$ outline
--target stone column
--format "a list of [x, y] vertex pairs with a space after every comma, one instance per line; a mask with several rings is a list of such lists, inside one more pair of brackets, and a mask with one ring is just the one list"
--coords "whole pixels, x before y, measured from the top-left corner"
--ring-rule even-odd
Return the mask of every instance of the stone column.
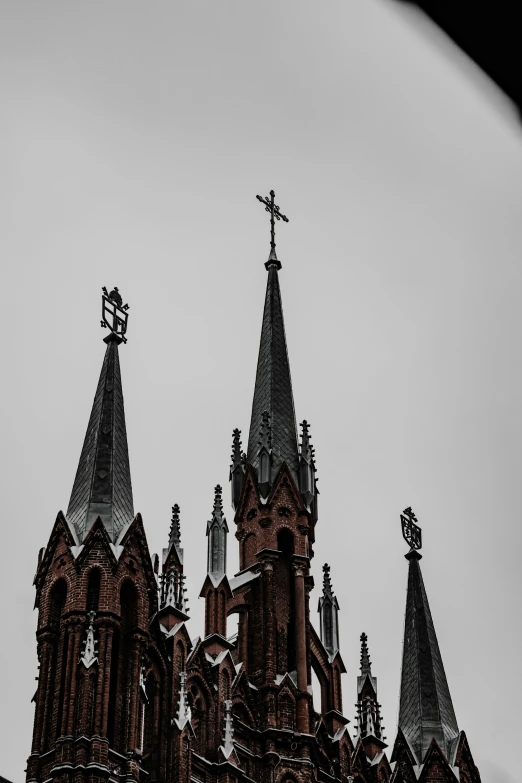
[[265, 682], [272, 684], [275, 679], [276, 673], [277, 656], [276, 645], [276, 620], [274, 590], [274, 565], [277, 559], [272, 555], [268, 556], [264, 555], [261, 560], [261, 566], [263, 570], [264, 604], [264, 628], [265, 632], [263, 641], [265, 656]]
[[[57, 737], [61, 736], [70, 736], [71, 732], [69, 729], [69, 715], [71, 710], [74, 718], [74, 706], [71, 702], [72, 681], [76, 681], [76, 671], [79, 648], [79, 637], [81, 632], [80, 621], [78, 617], [72, 617], [64, 623], [65, 626], [64, 633], [68, 635], [67, 660], [61, 664], [66, 666], [65, 673], [63, 699], [63, 709], [61, 727], [57, 725]], [[73, 688], [76, 689], [76, 683]]]
[[295, 635], [297, 678], [297, 686], [300, 693], [297, 706], [297, 727], [299, 732], [308, 733], [309, 728], [308, 711], [307, 657], [306, 648], [305, 605], [305, 588], [304, 584], [305, 568], [303, 563], [296, 561], [292, 563], [294, 574], [295, 614]]

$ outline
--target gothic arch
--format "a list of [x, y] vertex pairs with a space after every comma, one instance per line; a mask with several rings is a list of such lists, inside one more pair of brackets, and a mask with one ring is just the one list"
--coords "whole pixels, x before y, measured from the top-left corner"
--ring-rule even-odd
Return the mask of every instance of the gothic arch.
[[292, 556], [295, 552], [295, 537], [294, 533], [288, 525], [283, 524], [278, 527], [276, 531], [277, 545], [277, 549], [287, 556]]
[[248, 726], [255, 727], [255, 721], [252, 713], [248, 706], [242, 697], [235, 697], [232, 708], [232, 712], [233, 716], [243, 723]]
[[196, 752], [200, 755], [205, 755], [209, 733], [209, 723], [210, 705], [207, 699], [203, 688], [200, 687], [200, 683], [194, 677], [187, 688], [187, 701], [191, 711], [191, 721], [195, 736], [194, 744]]
[[314, 708], [316, 712], [325, 715], [330, 709], [331, 702], [329, 688], [329, 680], [328, 676], [320, 662], [312, 651], [311, 656], [311, 667], [318, 679], [321, 691], [321, 696], [319, 704], [314, 703]]

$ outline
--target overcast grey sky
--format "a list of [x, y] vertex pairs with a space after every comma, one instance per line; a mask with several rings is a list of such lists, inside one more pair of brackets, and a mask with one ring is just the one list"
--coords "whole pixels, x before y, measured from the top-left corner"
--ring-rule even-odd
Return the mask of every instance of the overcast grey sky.
[[[120, 349], [135, 507], [142, 513], [152, 553], [166, 544], [172, 503], [180, 503], [193, 637], [202, 632], [203, 608], [196, 599], [207, 568], [205, 527], [218, 481], [227, 488], [232, 428], [248, 429], [266, 278], [269, 221], [254, 195], [273, 189], [290, 223], [278, 228], [280, 275], [297, 416], [310, 420], [321, 490], [314, 576], [328, 560], [339, 601], [346, 715], [353, 718], [361, 630], [367, 631], [389, 741], [396, 728], [407, 567], [398, 513], [411, 504], [424, 530], [423, 572], [458, 719], [486, 783], [515, 783], [521, 687], [520, 659], [521, 371], [522, 128], [500, 93], [448, 42], [401, 5], [381, 0], [148, 2], [26, 2], [3, 2], [0, 11], [1, 321], [4, 375], [2, 389], [3, 558], [0, 573], [0, 775], [21, 783], [31, 740], [36, 667], [33, 579], [39, 547], [46, 545], [57, 511], [66, 509], [104, 353], [99, 319], [101, 286], [118, 285], [130, 309], [129, 343]], [[229, 574], [237, 568], [236, 540], [229, 535]]]

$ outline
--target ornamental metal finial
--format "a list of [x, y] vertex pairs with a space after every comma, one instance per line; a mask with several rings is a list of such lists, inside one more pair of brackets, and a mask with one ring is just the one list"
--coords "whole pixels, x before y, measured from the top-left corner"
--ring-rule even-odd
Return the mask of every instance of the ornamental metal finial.
[[409, 507], [404, 510], [400, 516], [401, 520], [403, 537], [411, 548], [411, 550], [419, 550], [422, 546], [422, 532], [420, 527], [415, 523], [418, 521], [411, 507]]
[[110, 329], [123, 343], [127, 342], [125, 335], [127, 329], [129, 304], [123, 305], [123, 301], [118, 289], [116, 286], [109, 294], [106, 287], [103, 287], [102, 306], [102, 314], [101, 327]]
[[275, 249], [276, 245], [275, 240], [275, 220], [282, 220], [285, 222], [289, 222], [288, 218], [280, 212], [279, 206], [275, 204], [275, 193], [272, 189], [270, 192], [270, 199], [262, 197], [258, 195], [256, 197], [265, 207], [265, 211], [270, 213], [271, 233], [271, 249], [269, 258], [265, 265], [267, 269], [271, 266], [276, 266], [277, 270], [281, 268], [281, 265], [277, 258]]

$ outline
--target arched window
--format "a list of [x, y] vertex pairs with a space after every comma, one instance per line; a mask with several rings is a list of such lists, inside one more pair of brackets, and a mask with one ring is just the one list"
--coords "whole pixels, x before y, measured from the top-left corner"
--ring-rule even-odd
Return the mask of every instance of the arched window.
[[131, 661], [131, 634], [136, 628], [138, 621], [138, 599], [136, 587], [131, 580], [125, 580], [122, 585], [120, 592], [120, 606], [121, 630], [115, 629], [113, 634], [111, 660], [108, 720], [108, 736], [110, 745], [118, 751], [126, 747], [129, 722], [126, 710], [129, 704], [130, 688], [136, 685], [132, 682]]
[[120, 595], [120, 599], [122, 626], [122, 630], [124, 634], [134, 630], [138, 622], [137, 601], [137, 592], [134, 584], [131, 580], [126, 580], [121, 587]]
[[282, 552], [285, 557], [291, 557], [294, 553], [294, 538], [292, 532], [287, 528], [283, 528], [278, 532], [277, 539], [277, 548]]
[[92, 611], [97, 612], [99, 605], [100, 586], [101, 578], [100, 571], [97, 567], [90, 571], [89, 575], [87, 593], [87, 602], [86, 607], [88, 613]]
[[282, 674], [296, 670], [295, 623], [295, 582], [292, 567], [292, 558], [295, 549], [293, 533], [285, 527], [279, 530], [277, 536], [277, 548], [280, 552], [274, 570], [275, 591], [278, 598], [276, 609], [277, 639], [277, 658], [276, 662], [277, 672]]
[[51, 591], [49, 610], [49, 618], [48, 623], [52, 630], [56, 632], [60, 630], [60, 626], [64, 607], [66, 602], [67, 594], [67, 586], [64, 579], [59, 579], [54, 585]]

